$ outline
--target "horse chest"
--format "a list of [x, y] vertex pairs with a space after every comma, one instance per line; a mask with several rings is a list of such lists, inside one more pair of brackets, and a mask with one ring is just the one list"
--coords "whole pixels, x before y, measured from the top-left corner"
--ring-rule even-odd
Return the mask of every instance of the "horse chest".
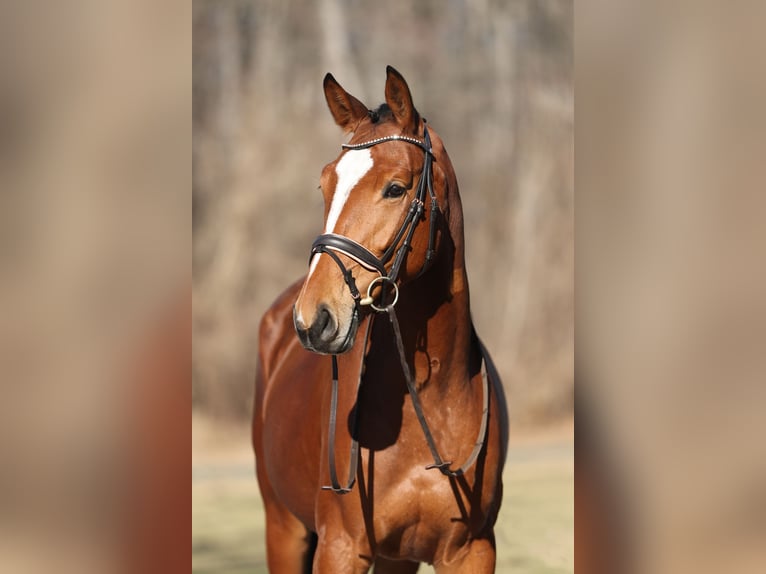
[[458, 531], [466, 529], [465, 512], [461, 510], [448, 479], [434, 470], [428, 471], [421, 467], [398, 479], [384, 475], [374, 477], [373, 509], [374, 534], [381, 554], [394, 558], [406, 558], [432, 562], [435, 553], [452, 539]]

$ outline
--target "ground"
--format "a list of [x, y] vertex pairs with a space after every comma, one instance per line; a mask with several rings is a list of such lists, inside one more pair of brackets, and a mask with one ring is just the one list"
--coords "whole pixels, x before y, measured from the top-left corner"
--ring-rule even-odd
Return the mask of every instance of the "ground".
[[[497, 572], [520, 574], [564, 574], [573, 572], [573, 425], [569, 421], [543, 430], [512, 432], [508, 460], [504, 475], [505, 494], [496, 529], [498, 552]], [[248, 429], [244, 427], [214, 425], [210, 421], [196, 417], [193, 422], [193, 453], [192, 474], [193, 522], [192, 535], [193, 573], [267, 573], [265, 558], [263, 512], [254, 472]], [[422, 567], [420, 573], [434, 572], [431, 567]]]

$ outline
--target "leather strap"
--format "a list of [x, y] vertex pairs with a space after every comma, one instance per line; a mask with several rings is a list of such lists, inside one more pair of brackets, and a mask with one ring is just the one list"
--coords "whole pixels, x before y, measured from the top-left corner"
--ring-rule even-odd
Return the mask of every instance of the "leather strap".
[[[436, 468], [445, 476], [457, 477], [465, 474], [475, 463], [485, 443], [489, 409], [489, 372], [494, 379], [497, 375], [494, 365], [483, 343], [477, 338], [482, 356], [482, 416], [477, 437], [471, 453], [464, 463], [457, 469], [451, 469], [452, 461], [445, 461], [440, 455], [425, 415], [413, 377], [406, 359], [398, 320], [393, 306], [387, 306], [386, 311], [391, 322], [402, 369], [413, 406], [434, 462], [424, 467], [428, 470]], [[338, 385], [338, 377], [337, 356], [332, 355], [333, 373], [330, 412], [328, 426], [328, 462], [331, 486], [322, 486], [322, 490], [330, 490], [338, 494], [346, 494], [352, 491], [355, 481], [359, 456], [359, 444], [356, 438], [358, 429], [358, 419], [356, 410], [353, 416], [352, 425], [353, 431], [350, 450], [348, 478], [345, 487], [340, 484], [337, 474], [335, 456], [335, 443], [337, 419]], [[355, 395], [357, 399], [361, 383], [365, 356], [363, 355], [360, 367], [356, 391]], [[368, 321], [364, 342], [365, 350], [368, 343], [374, 315]]]
[[382, 275], [386, 274], [384, 263], [381, 259], [379, 259], [366, 248], [352, 239], [336, 234], [325, 234], [317, 237], [312, 246], [311, 256], [317, 253], [327, 253], [330, 251], [336, 251], [345, 255], [371, 271], [375, 271]]
[[[417, 191], [406, 217], [392, 242], [380, 258], [359, 243], [347, 237], [336, 234], [322, 234], [313, 242], [311, 255], [326, 253], [333, 259], [340, 269], [358, 308], [360, 304], [360, 295], [353, 276], [343, 263], [337, 253], [343, 254], [370, 271], [374, 271], [392, 283], [396, 281], [405, 259], [411, 248], [411, 242], [416, 228], [424, 213], [427, 192], [431, 200], [431, 208], [429, 224], [429, 241], [424, 263], [418, 275], [422, 275], [429, 267], [434, 255], [436, 217], [440, 211], [433, 187], [432, 174], [433, 153], [428, 129], [424, 125], [424, 141], [405, 136], [393, 135], [357, 144], [343, 144], [345, 149], [363, 149], [388, 141], [402, 141], [416, 145], [425, 151], [424, 164]], [[398, 321], [393, 305], [382, 307], [372, 307], [378, 311], [386, 311], [392, 324], [401, 366], [416, 414], [435, 462], [425, 469], [438, 468], [445, 476], [456, 477], [462, 475], [475, 463], [484, 445], [488, 420], [489, 404], [489, 394], [487, 368], [491, 369], [494, 377], [494, 367], [483, 344], [479, 341], [482, 357], [482, 382], [483, 394], [482, 417], [478, 435], [471, 453], [462, 466], [454, 470], [450, 468], [452, 463], [441, 458], [426, 419], [415, 384], [414, 378], [407, 362]], [[338, 374], [337, 355], [332, 355], [333, 375], [329, 418], [328, 447], [328, 460], [331, 485], [321, 487], [341, 495], [351, 491], [355, 482], [359, 455], [359, 444], [356, 438], [358, 417], [355, 409], [353, 417], [349, 472], [345, 487], [338, 481], [335, 457], [338, 393]], [[361, 382], [366, 351], [374, 316], [370, 315], [367, 325], [356, 390], [357, 399]], [[388, 274], [384, 266], [393, 257], [394, 261]]]
[[491, 361], [484, 345], [479, 341], [482, 358], [482, 386], [483, 392], [482, 417], [478, 434], [472, 451], [468, 458], [459, 468], [454, 470], [450, 468], [452, 462], [443, 460], [438, 451], [423, 410], [411, 371], [407, 362], [397, 317], [393, 306], [388, 306], [386, 309], [393, 328], [401, 365], [415, 412], [424, 434], [430, 451], [434, 460], [433, 464], [426, 466], [426, 469], [438, 468], [444, 475], [454, 477], [462, 475], [475, 463], [484, 444], [488, 420], [489, 404], [489, 393], [487, 371], [487, 366]]
[[[351, 441], [348, 476], [346, 486], [342, 486], [338, 479], [336, 467], [335, 452], [338, 394], [338, 374], [337, 355], [332, 355], [332, 377], [331, 400], [328, 427], [328, 462], [331, 486], [322, 486], [322, 490], [330, 490], [338, 494], [346, 494], [352, 490], [354, 485], [358, 466], [359, 444], [357, 438], [358, 423], [357, 410], [354, 410], [352, 425], [353, 430]], [[365, 334], [363, 350], [366, 350], [374, 317], [374, 315], [369, 318]], [[357, 398], [361, 384], [365, 356], [363, 352], [357, 383], [355, 395]]]

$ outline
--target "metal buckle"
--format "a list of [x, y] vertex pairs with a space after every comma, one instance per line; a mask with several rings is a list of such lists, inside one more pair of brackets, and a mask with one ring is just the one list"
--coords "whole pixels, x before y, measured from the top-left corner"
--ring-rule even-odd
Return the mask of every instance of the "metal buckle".
[[331, 486], [323, 486], [322, 485], [321, 490], [326, 491], [332, 491], [337, 494], [343, 495], [351, 492], [353, 488], [344, 488], [342, 487], [338, 488]]
[[[359, 301], [359, 305], [363, 306], [368, 305], [377, 312], [383, 312], [389, 307], [395, 306], [398, 300], [399, 292], [398, 285], [387, 276], [379, 276], [370, 283], [367, 290], [367, 296]], [[394, 295], [393, 301], [388, 305], [384, 307], [379, 307], [374, 304], [374, 299], [372, 295], [372, 289], [378, 282], [382, 283], [387, 282], [393, 287]]]

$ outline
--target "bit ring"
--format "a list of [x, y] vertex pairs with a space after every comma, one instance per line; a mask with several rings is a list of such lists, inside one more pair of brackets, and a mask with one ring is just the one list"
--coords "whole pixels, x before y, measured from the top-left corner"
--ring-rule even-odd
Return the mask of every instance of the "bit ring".
[[[359, 305], [368, 305], [377, 312], [383, 312], [389, 307], [395, 306], [398, 300], [399, 294], [398, 285], [388, 277], [384, 276], [379, 276], [370, 283], [367, 289], [367, 296], [359, 301]], [[393, 288], [394, 296], [393, 300], [389, 305], [382, 307], [375, 305], [373, 296], [372, 295], [372, 290], [377, 283], [381, 283], [381, 287], [387, 281]]]

